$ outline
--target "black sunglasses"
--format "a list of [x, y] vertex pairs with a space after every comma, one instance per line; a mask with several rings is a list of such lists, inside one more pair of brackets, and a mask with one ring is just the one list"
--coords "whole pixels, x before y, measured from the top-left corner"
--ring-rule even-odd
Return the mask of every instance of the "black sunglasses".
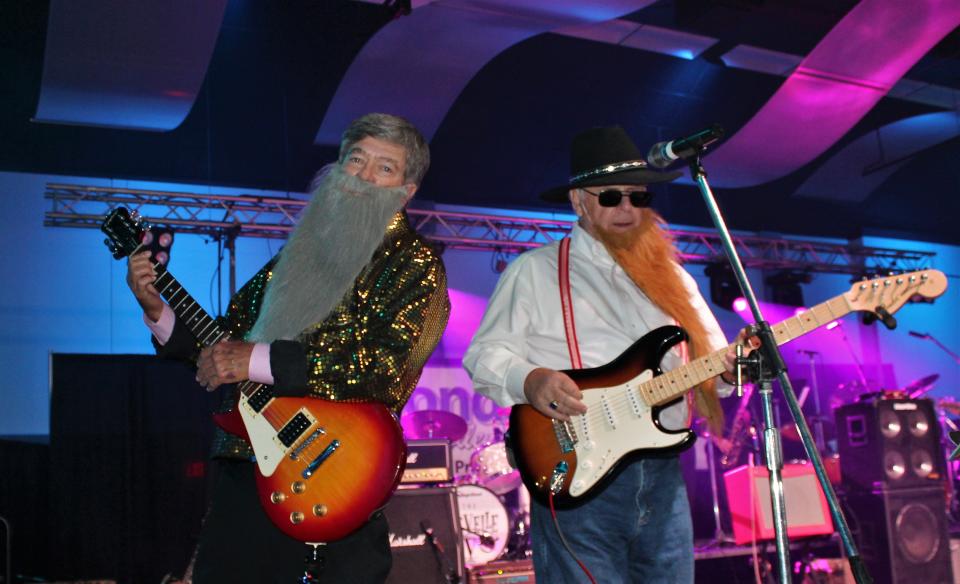
[[606, 189], [599, 192], [595, 192], [585, 189], [581, 189], [592, 195], [597, 196], [599, 205], [603, 207], [614, 207], [618, 206], [624, 196], [628, 196], [633, 207], [641, 208], [650, 206], [653, 197], [653, 193], [645, 190], [636, 190], [622, 191], [618, 189]]

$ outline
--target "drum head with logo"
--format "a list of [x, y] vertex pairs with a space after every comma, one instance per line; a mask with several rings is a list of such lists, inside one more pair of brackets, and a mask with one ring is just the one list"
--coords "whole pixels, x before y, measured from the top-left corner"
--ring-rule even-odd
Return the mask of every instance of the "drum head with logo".
[[464, 564], [469, 567], [486, 563], [496, 559], [502, 554], [510, 536], [510, 524], [507, 510], [497, 496], [489, 490], [478, 485], [462, 485], [457, 487], [457, 496], [464, 549]]

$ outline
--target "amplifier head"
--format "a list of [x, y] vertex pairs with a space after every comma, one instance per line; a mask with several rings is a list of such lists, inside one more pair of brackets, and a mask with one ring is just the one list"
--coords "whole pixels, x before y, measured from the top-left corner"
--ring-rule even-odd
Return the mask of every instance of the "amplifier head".
[[407, 458], [405, 470], [401, 478], [401, 483], [443, 483], [452, 481], [452, 464], [450, 442], [446, 440], [408, 440]]

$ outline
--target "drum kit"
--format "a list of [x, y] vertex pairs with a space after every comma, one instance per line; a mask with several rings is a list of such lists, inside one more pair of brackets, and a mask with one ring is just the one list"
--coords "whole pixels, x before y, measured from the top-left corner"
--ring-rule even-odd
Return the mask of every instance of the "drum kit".
[[[523, 484], [518, 470], [513, 466], [501, 431], [495, 430], [493, 440], [481, 444], [474, 449], [469, 459], [468, 472], [452, 477], [459, 511], [465, 566], [470, 568], [496, 560], [512, 560], [529, 558], [532, 553], [529, 540], [529, 494]], [[467, 423], [463, 418], [451, 412], [439, 410], [422, 410], [403, 415], [401, 422], [406, 438], [416, 440], [432, 440], [443, 439], [453, 443], [463, 438], [467, 432]]]

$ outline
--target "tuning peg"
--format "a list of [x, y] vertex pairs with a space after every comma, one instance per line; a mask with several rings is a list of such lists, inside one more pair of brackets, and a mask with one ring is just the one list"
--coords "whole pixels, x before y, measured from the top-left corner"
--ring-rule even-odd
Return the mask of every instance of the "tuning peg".
[[124, 253], [120, 250], [119, 246], [108, 238], [105, 238], [103, 242], [106, 246], [115, 259], [120, 259], [124, 257]]
[[884, 325], [888, 330], [892, 330], [896, 328], [897, 324], [895, 317], [891, 314], [882, 306], [878, 306], [876, 310], [877, 315], [879, 315], [879, 318]]

